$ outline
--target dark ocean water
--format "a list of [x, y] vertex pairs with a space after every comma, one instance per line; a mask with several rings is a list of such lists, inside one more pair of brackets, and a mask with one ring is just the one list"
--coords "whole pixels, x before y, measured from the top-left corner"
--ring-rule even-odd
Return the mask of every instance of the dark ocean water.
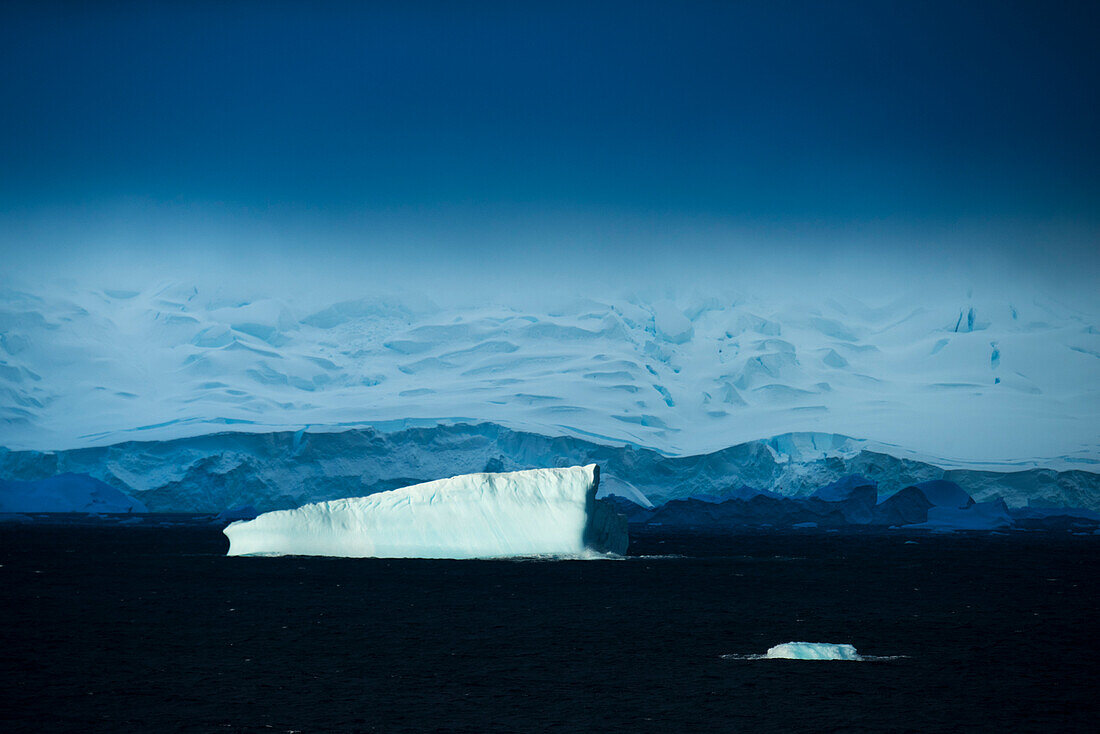
[[[1100, 679], [1098, 626], [1100, 538], [1025, 532], [1003, 536], [924, 536], [840, 534], [765, 534], [699, 537], [635, 535], [628, 560], [540, 562], [224, 557], [226, 543], [218, 528], [0, 525], [0, 635], [3, 731], [356, 731], [773, 732], [818, 731], [1095, 731]], [[819, 662], [723, 659], [721, 655], [761, 653], [774, 644], [794, 640], [852, 643], [867, 655], [905, 656], [882, 662]]]

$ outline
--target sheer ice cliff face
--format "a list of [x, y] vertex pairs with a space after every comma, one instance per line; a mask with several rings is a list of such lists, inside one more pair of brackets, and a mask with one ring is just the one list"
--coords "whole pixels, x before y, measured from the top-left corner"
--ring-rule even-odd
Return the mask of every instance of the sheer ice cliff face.
[[763, 298], [607, 299], [574, 302], [558, 309], [440, 308], [426, 302], [373, 298], [309, 308], [287, 301], [230, 299], [181, 285], [140, 290], [0, 291], [0, 445], [12, 449], [67, 449], [133, 440], [166, 440], [236, 427], [259, 431], [368, 424], [380, 426], [490, 421], [525, 431], [647, 447], [685, 457], [792, 431], [837, 434], [881, 441], [895, 454], [955, 468], [1090, 468], [1100, 456], [1100, 318], [1027, 293], [995, 298], [915, 296], [875, 306], [841, 295], [801, 304]]
[[591, 466], [464, 475], [361, 497], [342, 499], [263, 514], [253, 520], [232, 523], [224, 530], [230, 541], [229, 555], [280, 554], [367, 557], [481, 558], [545, 555], [581, 555], [593, 552], [625, 553], [627, 544], [626, 521], [595, 500], [599, 478], [599, 467]]

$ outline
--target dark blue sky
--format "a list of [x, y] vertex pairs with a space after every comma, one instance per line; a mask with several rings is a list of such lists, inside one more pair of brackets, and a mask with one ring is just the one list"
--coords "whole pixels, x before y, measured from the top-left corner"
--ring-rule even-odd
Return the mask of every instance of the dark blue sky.
[[809, 255], [847, 241], [862, 252], [958, 247], [959, 237], [980, 241], [986, 255], [1024, 265], [1053, 251], [1096, 274], [1100, 223], [1100, 70], [1096, 40], [1100, 17], [1097, 3], [927, 2], [772, 2], [719, 3], [372, 3], [316, 6], [304, 3], [3, 4], [0, 15], [0, 247], [27, 269], [36, 262], [27, 252], [125, 252], [153, 259], [193, 238], [196, 248], [318, 252], [394, 257], [394, 242], [415, 259], [442, 252], [497, 258], [516, 248], [674, 256], [706, 266], [710, 254], [775, 246]]

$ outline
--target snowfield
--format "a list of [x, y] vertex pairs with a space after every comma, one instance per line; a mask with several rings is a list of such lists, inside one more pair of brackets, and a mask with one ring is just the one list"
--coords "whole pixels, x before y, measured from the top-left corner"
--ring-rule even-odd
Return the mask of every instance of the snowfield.
[[266, 513], [252, 520], [231, 523], [224, 531], [230, 541], [229, 555], [279, 554], [361, 557], [488, 558], [550, 555], [576, 557], [609, 552], [621, 554], [627, 550], [626, 520], [595, 500], [599, 478], [598, 466], [464, 475], [361, 497], [307, 505], [296, 509]]
[[382, 430], [443, 423], [490, 421], [520, 430], [647, 447], [674, 457], [705, 453], [791, 431], [836, 434], [874, 441], [893, 455], [929, 461], [947, 468], [1096, 470], [1100, 444], [1100, 319], [1042, 298], [910, 297], [871, 306], [841, 295], [801, 304], [746, 297], [671, 300], [635, 298], [574, 301], [559, 308], [517, 310], [498, 307], [447, 309], [421, 299], [369, 298], [307, 308], [274, 299], [244, 300], [172, 284], [144, 290], [0, 290], [0, 445], [12, 449], [60, 450], [138, 440], [163, 440], [227, 430], [329, 430], [369, 424]]

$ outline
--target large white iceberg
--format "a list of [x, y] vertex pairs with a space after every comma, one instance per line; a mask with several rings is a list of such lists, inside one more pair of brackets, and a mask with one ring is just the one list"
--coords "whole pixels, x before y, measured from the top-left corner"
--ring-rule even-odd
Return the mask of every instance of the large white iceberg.
[[503, 473], [483, 473], [464, 475], [356, 498], [348, 498], [306, 505], [296, 509], [265, 513], [250, 521], [233, 522], [223, 530], [230, 540], [229, 555], [277, 554], [364, 557], [484, 558], [548, 555], [582, 556], [594, 553], [624, 553], [627, 545], [626, 520], [595, 498], [599, 481], [599, 467], [593, 464], [582, 467], [540, 469]]

